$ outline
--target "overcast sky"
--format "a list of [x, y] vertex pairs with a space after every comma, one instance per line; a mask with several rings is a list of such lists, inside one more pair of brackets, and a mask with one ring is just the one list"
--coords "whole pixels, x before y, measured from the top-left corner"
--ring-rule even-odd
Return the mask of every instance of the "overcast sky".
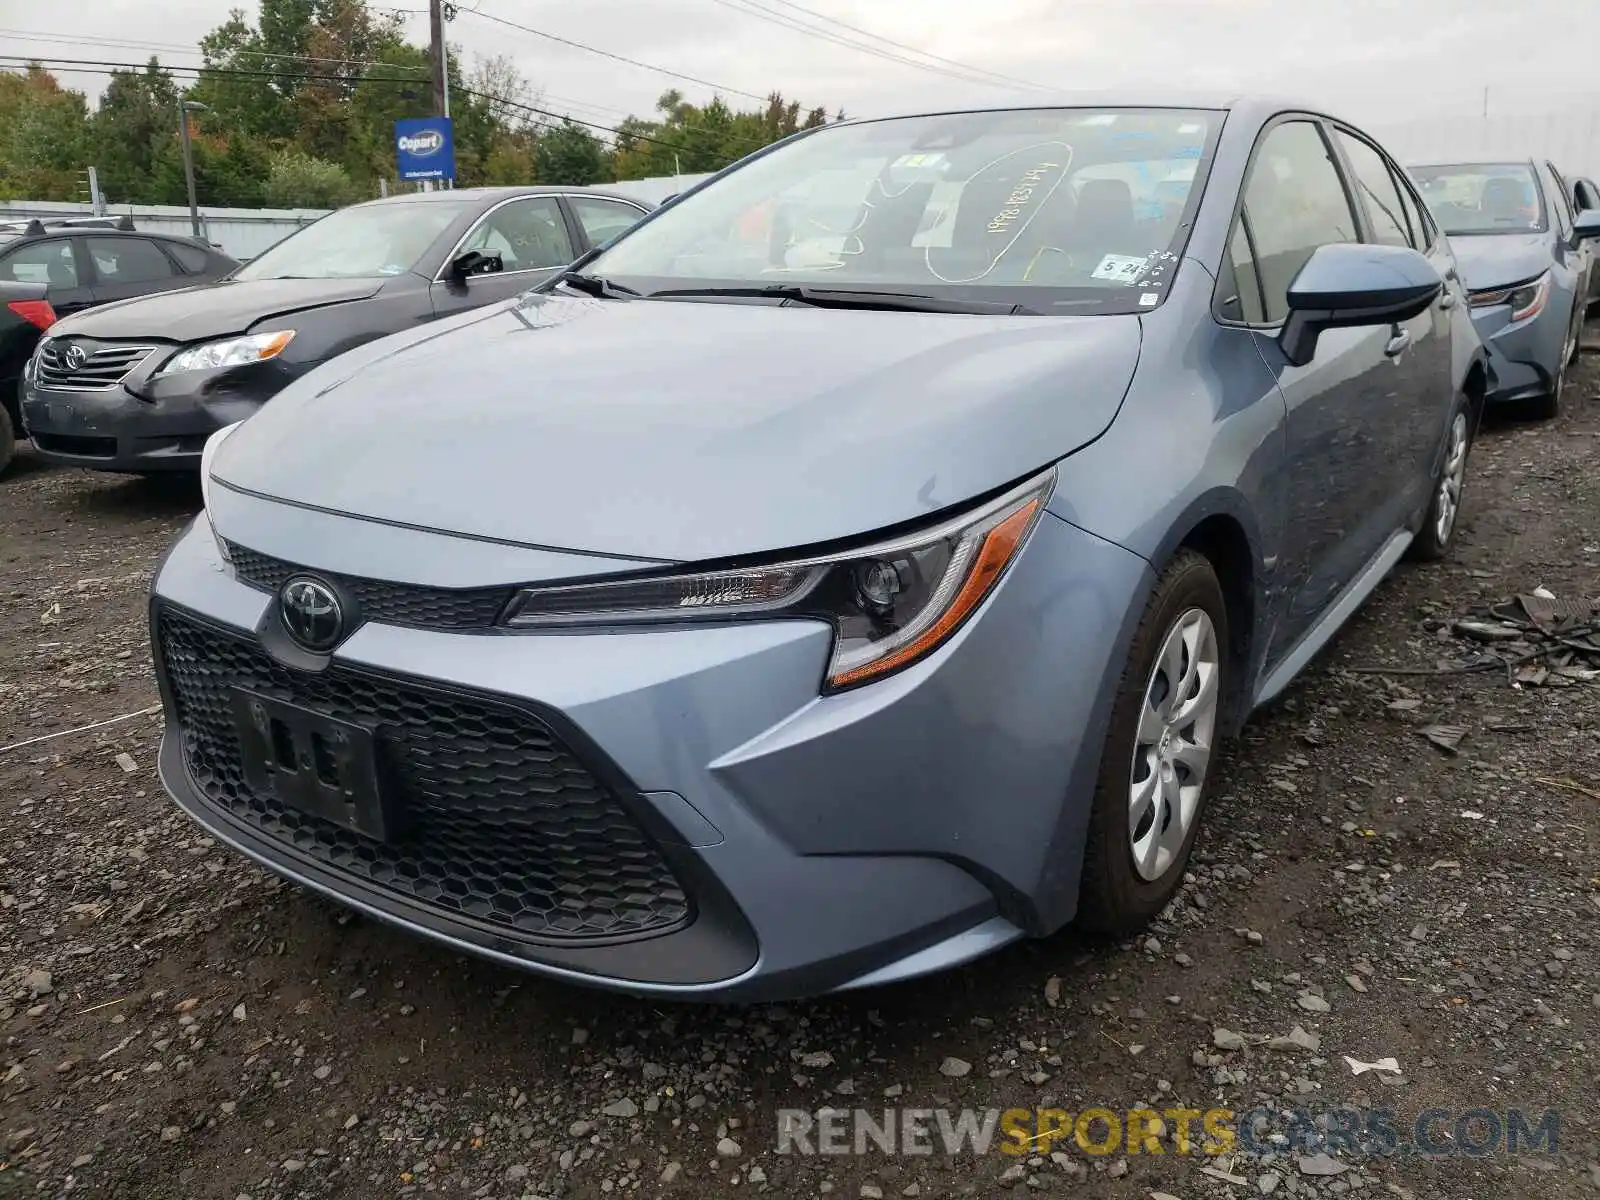
[[[1587, 4], [1554, 0], [942, 0], [798, 0], [806, 9], [968, 66], [1062, 89], [1113, 86], [1204, 87], [1289, 92], [1326, 103], [1356, 121], [1379, 127], [1403, 113], [1479, 115], [1486, 84], [1493, 113], [1546, 112], [1580, 103], [1600, 107], [1590, 59], [1574, 47], [1594, 43], [1580, 18]], [[1016, 89], [970, 82], [897, 63], [775, 24], [748, 9], [753, 4], [858, 41], [861, 35], [806, 15], [783, 0], [462, 0], [447, 37], [466, 57], [509, 54], [551, 107], [609, 125], [628, 112], [646, 114], [663, 88], [678, 86], [693, 100], [707, 99], [711, 91], [494, 24], [471, 8], [732, 88], [760, 94], [778, 87], [785, 96], [863, 116], [936, 104], [1007, 97]], [[233, 0], [0, 0], [0, 52], [52, 58], [142, 59], [153, 51], [173, 64], [198, 63], [197, 54], [180, 52], [225, 18]], [[104, 76], [62, 73], [70, 85], [98, 95]], [[426, 16], [407, 17], [411, 40], [426, 41]], [[24, 33], [81, 38], [80, 42], [25, 40]], [[422, 9], [423, 0], [392, 0], [395, 4]]]

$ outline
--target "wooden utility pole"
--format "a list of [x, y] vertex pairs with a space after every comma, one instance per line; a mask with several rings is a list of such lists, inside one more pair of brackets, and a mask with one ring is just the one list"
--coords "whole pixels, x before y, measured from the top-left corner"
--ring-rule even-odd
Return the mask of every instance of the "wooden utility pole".
[[433, 79], [433, 91], [435, 115], [449, 117], [448, 99], [447, 53], [444, 31], [443, 0], [429, 0], [430, 32]]

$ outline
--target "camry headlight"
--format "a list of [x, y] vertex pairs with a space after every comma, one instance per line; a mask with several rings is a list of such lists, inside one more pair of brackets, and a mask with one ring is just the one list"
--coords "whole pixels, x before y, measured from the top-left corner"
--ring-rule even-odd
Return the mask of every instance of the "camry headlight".
[[1475, 308], [1506, 304], [1511, 308], [1510, 323], [1520, 322], [1538, 314], [1545, 306], [1549, 298], [1551, 277], [1548, 271], [1537, 278], [1508, 288], [1491, 289], [1472, 293], [1470, 297], [1470, 305]]
[[781, 618], [810, 618], [828, 621], [836, 630], [824, 688], [833, 692], [878, 679], [918, 661], [944, 642], [981, 604], [1019, 552], [1044, 509], [1056, 476], [1052, 470], [965, 514], [929, 529], [834, 555], [704, 573], [663, 575], [522, 590], [508, 608], [502, 624], [516, 628], [625, 625]]
[[189, 371], [239, 365], [271, 359], [280, 355], [296, 335], [293, 329], [218, 340], [179, 351], [163, 365], [157, 375], [167, 375]]

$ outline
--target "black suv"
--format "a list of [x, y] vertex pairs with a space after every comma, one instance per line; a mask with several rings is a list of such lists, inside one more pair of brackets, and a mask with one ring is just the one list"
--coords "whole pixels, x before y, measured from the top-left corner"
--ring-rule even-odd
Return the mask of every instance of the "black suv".
[[91, 306], [219, 280], [236, 269], [239, 263], [199, 239], [138, 231], [129, 217], [0, 223], [0, 471], [9, 461], [19, 420], [19, 379], [43, 331], [60, 318]]

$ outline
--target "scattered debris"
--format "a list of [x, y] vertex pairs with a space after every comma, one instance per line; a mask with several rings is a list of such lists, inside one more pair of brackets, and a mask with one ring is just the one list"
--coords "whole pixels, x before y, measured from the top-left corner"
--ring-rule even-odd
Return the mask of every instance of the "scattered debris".
[[1396, 1057], [1386, 1057], [1370, 1063], [1345, 1055], [1344, 1060], [1350, 1067], [1353, 1075], [1358, 1076], [1369, 1071], [1392, 1073], [1398, 1075], [1402, 1073]]
[[1348, 1165], [1334, 1159], [1326, 1153], [1321, 1152], [1308, 1156], [1302, 1156], [1295, 1161], [1300, 1172], [1305, 1175], [1325, 1177], [1339, 1175], [1351, 1169]]
[[1435, 746], [1453, 755], [1459, 753], [1460, 744], [1467, 734], [1467, 730], [1461, 726], [1432, 725], [1421, 728], [1418, 732]]
[[1320, 1050], [1320, 1036], [1307, 1031], [1296, 1024], [1287, 1035], [1271, 1037], [1266, 1043], [1269, 1050], [1282, 1051], [1307, 1050], [1314, 1053]]

